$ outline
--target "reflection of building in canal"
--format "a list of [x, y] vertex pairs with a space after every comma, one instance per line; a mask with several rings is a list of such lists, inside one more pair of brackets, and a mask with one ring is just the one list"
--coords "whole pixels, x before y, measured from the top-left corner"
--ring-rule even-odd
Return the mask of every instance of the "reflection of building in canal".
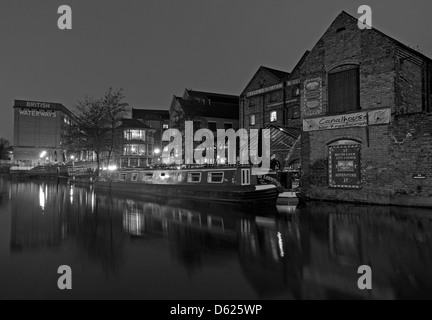
[[[216, 256], [227, 258], [237, 253], [245, 276], [260, 296], [266, 296], [279, 295], [288, 292], [290, 297], [299, 297], [299, 292], [302, 271], [301, 264], [300, 234], [298, 216], [293, 216], [289, 219], [261, 218], [253, 216], [243, 217], [235, 216], [235, 212], [229, 212], [233, 215], [212, 214], [207, 211], [192, 210], [184, 208], [164, 206], [153, 203], [141, 203], [128, 200], [125, 206], [123, 226], [131, 236], [145, 238], [162, 235], [168, 238], [174, 255], [187, 266], [190, 271], [199, 267], [203, 264], [215, 263]], [[214, 208], [215, 212], [222, 211]]]
[[11, 247], [12, 251], [17, 251], [27, 249], [36, 249], [57, 246], [61, 243], [64, 229], [62, 229], [62, 216], [64, 213], [63, 208], [60, 204], [61, 200], [56, 197], [56, 189], [46, 184], [28, 183], [23, 183], [17, 182], [12, 184], [12, 232]]
[[[387, 207], [330, 205], [311, 206], [310, 213], [304, 212], [301, 225], [302, 235], [302, 245], [306, 259], [303, 265], [303, 299], [337, 299], [341, 298], [366, 299], [399, 299], [420, 297], [427, 298], [432, 298], [432, 277], [429, 272], [432, 262], [432, 254], [430, 248], [432, 241], [432, 221], [429, 216], [406, 215], [406, 209]], [[369, 265], [372, 269], [373, 290], [362, 291], [358, 289], [357, 282], [360, 276], [357, 272], [360, 265]], [[418, 213], [425, 212], [418, 209]]]
[[269, 297], [282, 296], [282, 298], [297, 299], [301, 298], [302, 265], [302, 255], [300, 237], [299, 220], [298, 216], [293, 215], [287, 219], [269, 220], [263, 220], [259, 219], [253, 222], [245, 221], [242, 225], [241, 236], [239, 242], [239, 254], [242, 267], [244, 273], [258, 294], [262, 297]]
[[[245, 278], [261, 298], [292, 298], [311, 299], [354, 298], [362, 299], [377, 298], [432, 298], [432, 277], [428, 271], [432, 266], [432, 219], [429, 211], [411, 208], [410, 215], [402, 208], [324, 204], [311, 204], [300, 209], [299, 214], [265, 218], [249, 214], [240, 208], [205, 203], [183, 202], [160, 203], [157, 199], [133, 200], [106, 193], [94, 193], [91, 189], [53, 182], [11, 182], [10, 190], [12, 213], [11, 252], [43, 250], [58, 247], [68, 240], [68, 248], [76, 249], [81, 259], [99, 264], [106, 270], [111, 272], [119, 269], [132, 242], [166, 239], [171, 255], [191, 272], [204, 268], [222, 265], [228, 267], [238, 260]], [[373, 291], [360, 291], [356, 285], [360, 275], [356, 272], [360, 265], [368, 265], [372, 268]]]

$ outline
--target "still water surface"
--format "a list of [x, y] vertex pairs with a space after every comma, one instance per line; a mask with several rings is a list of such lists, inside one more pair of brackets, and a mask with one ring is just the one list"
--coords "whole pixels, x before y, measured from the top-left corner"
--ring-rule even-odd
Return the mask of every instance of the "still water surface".
[[[432, 210], [385, 207], [325, 204], [312, 204], [299, 208], [257, 208], [253, 210], [205, 202], [196, 202], [159, 198], [138, 198], [133, 195], [95, 192], [90, 186], [74, 186], [65, 182], [13, 181], [0, 177], [0, 299], [228, 299], [377, 299], [432, 298]], [[62, 265], [69, 265], [73, 272], [73, 290], [60, 291], [57, 286], [57, 268]], [[373, 272], [373, 290], [359, 291], [357, 268], [361, 265], [370, 265]]]

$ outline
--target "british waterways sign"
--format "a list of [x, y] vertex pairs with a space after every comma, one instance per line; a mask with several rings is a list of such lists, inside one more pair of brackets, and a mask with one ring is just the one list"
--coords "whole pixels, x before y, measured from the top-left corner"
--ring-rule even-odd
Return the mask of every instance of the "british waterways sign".
[[390, 123], [391, 115], [391, 109], [389, 108], [376, 110], [366, 111], [342, 115], [322, 117], [303, 120], [303, 131], [312, 131], [323, 130], [338, 129], [354, 127], [363, 127], [369, 125], [373, 125], [386, 124]]

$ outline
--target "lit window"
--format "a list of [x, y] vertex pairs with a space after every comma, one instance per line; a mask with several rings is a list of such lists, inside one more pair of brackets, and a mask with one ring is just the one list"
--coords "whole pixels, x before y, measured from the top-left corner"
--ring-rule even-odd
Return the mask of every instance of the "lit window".
[[251, 126], [255, 125], [255, 115], [250, 115], [250, 125], [253, 125]]
[[143, 130], [125, 130], [124, 133], [124, 138], [127, 140], [138, 140], [145, 141], [145, 131]]
[[213, 172], [208, 174], [208, 183], [223, 183], [224, 177], [224, 173], [222, 172]]
[[277, 111], [272, 111], [270, 114], [270, 122], [276, 122], [277, 120]]
[[169, 125], [167, 124], [163, 124], [163, 128], [164, 130], [169, 129]]
[[200, 183], [201, 181], [201, 177], [202, 173], [200, 172], [190, 172], [189, 174], [188, 172], [187, 182], [194, 183]]

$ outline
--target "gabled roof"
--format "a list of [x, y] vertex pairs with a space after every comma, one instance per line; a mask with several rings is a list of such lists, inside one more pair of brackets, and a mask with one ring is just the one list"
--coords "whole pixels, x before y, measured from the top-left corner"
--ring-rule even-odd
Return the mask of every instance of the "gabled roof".
[[[432, 59], [421, 53], [410, 47], [395, 39], [384, 33], [373, 27], [372, 26], [372, 30], [376, 31], [378, 33], [394, 43], [398, 46], [419, 57], [422, 59], [429, 61], [427, 62], [432, 62]], [[359, 20], [345, 11], [342, 11], [338, 16], [338, 17], [341, 15], [345, 15], [356, 22]], [[334, 22], [337, 18], [335, 18]]]
[[287, 78], [290, 74], [291, 73], [287, 72], [270, 68], [261, 65], [249, 81], [242, 92], [241, 95], [242, 97], [246, 92], [246, 90], [261, 71], [263, 70], [274, 78], [276, 82], [280, 82]]
[[213, 103], [209, 105], [202, 104], [197, 101], [192, 100], [188, 100], [178, 97], [174, 97], [180, 105], [183, 110], [187, 116], [197, 116], [228, 119], [239, 120], [239, 108], [238, 99], [235, 105], [231, 104], [221, 103]]
[[153, 129], [140, 120], [136, 119], [122, 119], [122, 123], [119, 127], [119, 128], [123, 128], [140, 129], [150, 129], [155, 130]]
[[281, 71], [283, 70], [278, 70], [263, 66], [260, 67], [266, 70], [272, 74], [280, 80], [282, 81], [283, 80], [291, 74], [289, 72]]
[[309, 54], [311, 52], [308, 50], [306, 50], [302, 57], [300, 59], [295, 66], [292, 71], [290, 75], [294, 75], [295, 74], [297, 70], [305, 60]]
[[185, 91], [191, 100], [195, 98], [202, 99], [207, 101], [211, 100], [211, 103], [225, 103], [238, 104], [239, 96], [233, 95], [224, 94], [208, 92], [198, 91], [187, 89]]

